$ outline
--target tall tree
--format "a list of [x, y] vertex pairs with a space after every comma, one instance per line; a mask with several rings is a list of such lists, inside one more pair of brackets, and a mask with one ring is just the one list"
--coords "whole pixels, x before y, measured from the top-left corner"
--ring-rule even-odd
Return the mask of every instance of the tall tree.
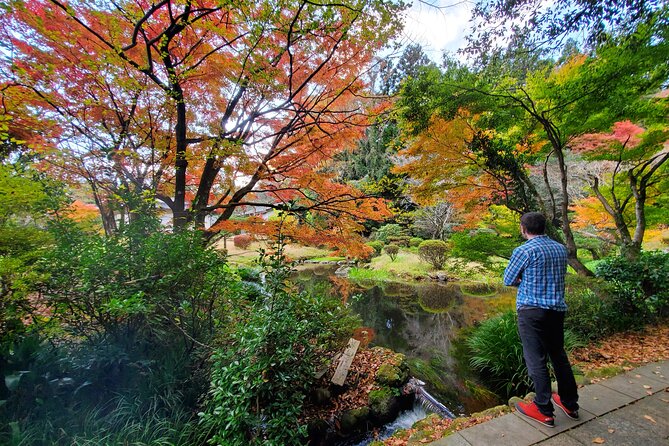
[[[470, 115], [479, 117], [473, 125], [487, 134], [493, 133], [513, 144], [525, 143], [536, 161], [539, 155], [545, 158], [543, 174], [549, 192], [553, 191], [547, 166], [550, 159], [557, 160], [559, 198], [550, 194], [550, 210], [555, 202], [560, 208], [553, 216], [558, 217], [572, 267], [584, 275], [589, 273], [577, 257], [577, 246], [570, 224], [569, 207], [571, 203], [568, 168], [568, 155], [573, 138], [596, 129], [607, 128], [616, 120], [631, 113], [654, 114], [643, 104], [648, 96], [656, 91], [668, 77], [667, 62], [666, 15], [658, 14], [654, 19], [638, 27], [634, 35], [609, 41], [590, 57], [584, 55], [574, 56], [560, 65], [547, 61], [526, 72], [510, 69], [500, 71], [485, 69], [463, 77], [447, 73], [440, 75], [429, 74], [406, 87], [400, 104], [404, 107], [402, 114], [410, 126], [409, 131], [420, 138], [431, 138], [442, 146], [438, 139], [457, 138], [461, 147], [455, 151], [461, 155], [463, 147], [469, 148], [475, 140], [476, 131], [461, 135], [445, 129], [419, 136], [433, 121], [433, 115], [450, 120], [466, 109]], [[523, 160], [517, 169], [512, 163], [519, 160], [511, 150], [506, 158], [501, 156], [505, 151], [487, 150], [475, 158], [480, 166], [487, 166], [487, 173], [494, 173], [493, 167], [502, 167], [509, 180], [517, 185], [527, 183], [516, 172], [523, 173]], [[466, 164], [460, 162], [459, 169], [442, 167], [449, 159], [432, 159], [433, 170], [464, 173]], [[537, 198], [532, 189], [528, 187], [525, 196]], [[437, 187], [443, 187], [448, 182], [430, 182]], [[488, 184], [478, 184], [480, 191]], [[631, 101], [639, 105], [630, 108]], [[504, 184], [496, 179], [495, 184]], [[447, 132], [451, 135], [438, 136]]]
[[[361, 218], [363, 193], [335, 184], [332, 177], [315, 175], [333, 155], [351, 145], [366, 124], [365, 78], [375, 52], [400, 28], [397, 15], [402, 6], [395, 2], [355, 0], [333, 3], [314, 3], [310, 1], [221, 3], [216, 1], [164, 0], [157, 2], [61, 2], [57, 0], [12, 1], [11, 11], [3, 16], [2, 29], [7, 53], [2, 70], [16, 85], [34, 93], [40, 112], [59, 121], [69, 139], [56, 139], [53, 144], [77, 161], [63, 160], [63, 166], [80, 165], [77, 171], [94, 173], [98, 182], [100, 169], [109, 177], [98, 183], [127, 189], [140, 197], [153, 194], [171, 208], [177, 228], [191, 221], [202, 227], [206, 216], [216, 212], [219, 224], [230, 219], [236, 207], [249, 204], [350, 218]], [[252, 199], [258, 193], [271, 195], [274, 201]]]
[[611, 133], [586, 134], [575, 140], [573, 144], [574, 150], [580, 151], [589, 162], [585, 168], [586, 175], [595, 196], [614, 224], [618, 241], [623, 255], [631, 260], [638, 258], [646, 229], [646, 204], [661, 192], [658, 185], [669, 176], [667, 165], [669, 158], [669, 131], [665, 125], [647, 130], [628, 122], [619, 122], [614, 125]]

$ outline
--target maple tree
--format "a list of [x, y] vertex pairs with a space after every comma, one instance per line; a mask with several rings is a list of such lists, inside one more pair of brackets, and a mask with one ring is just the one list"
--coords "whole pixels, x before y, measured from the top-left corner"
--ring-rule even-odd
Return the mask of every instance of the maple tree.
[[224, 3], [214, 1], [102, 2], [61, 2], [57, 0], [14, 1], [2, 20], [3, 47], [13, 58], [4, 58], [1, 70], [13, 87], [31, 96], [33, 111], [58, 122], [62, 133], [50, 139], [58, 151], [50, 160], [67, 172], [92, 184], [101, 209], [122, 205], [145, 205], [157, 197], [171, 209], [176, 228], [191, 222], [202, 228], [208, 215], [216, 216], [211, 232], [219, 230], [239, 206], [258, 205], [284, 211], [330, 218], [324, 228], [335, 230], [334, 220], [352, 228], [360, 217], [381, 218], [387, 211], [381, 202], [362, 203], [368, 197], [353, 188], [338, 183], [322, 170], [334, 154], [351, 147], [361, 134], [372, 110], [366, 96], [367, 74], [375, 52], [399, 30], [400, 2], [347, 0], [343, 2], [275, 1]]
[[[574, 54], [559, 62], [520, 60], [512, 52], [507, 64], [499, 60], [482, 69], [468, 71], [463, 67], [442, 73], [426, 70], [421, 78], [405, 84], [400, 112], [407, 125], [407, 134], [414, 139], [415, 148], [405, 153], [416, 158], [401, 170], [414, 172], [422, 182], [416, 190], [428, 196], [447, 190], [462, 190], [450, 200], [463, 201], [483, 207], [497, 196], [507, 197], [506, 205], [520, 213], [534, 208], [545, 212], [551, 221], [558, 224], [562, 234], [555, 232], [550, 235], [563, 240], [568, 250], [570, 265], [581, 274], [592, 274], [577, 257], [577, 246], [570, 219], [574, 181], [568, 173], [572, 141], [581, 135], [609, 127], [623, 117], [635, 116], [658, 121], [663, 107], [650, 106], [648, 97], [658, 91], [667, 77], [667, 61], [666, 17], [660, 13], [655, 19], [638, 27], [634, 35], [612, 39], [590, 55]], [[432, 128], [439, 119], [449, 122], [461, 118], [464, 112], [469, 113], [469, 131], [446, 128]], [[541, 172], [546, 196], [542, 195], [526, 168]], [[558, 178], [553, 178], [550, 165], [555, 164]], [[421, 146], [430, 153], [419, 154]]]
[[[628, 121], [614, 123], [611, 133], [584, 134], [572, 143], [574, 150], [579, 150], [588, 161], [586, 169], [586, 175], [595, 197], [614, 224], [616, 237], [622, 248], [622, 254], [631, 259], [637, 258], [641, 251], [641, 247], [646, 228], [646, 203], [662, 192], [657, 187], [669, 173], [665, 165], [669, 159], [669, 130], [664, 126], [646, 130]], [[634, 212], [627, 212], [631, 208]], [[631, 232], [630, 225], [634, 228]]]

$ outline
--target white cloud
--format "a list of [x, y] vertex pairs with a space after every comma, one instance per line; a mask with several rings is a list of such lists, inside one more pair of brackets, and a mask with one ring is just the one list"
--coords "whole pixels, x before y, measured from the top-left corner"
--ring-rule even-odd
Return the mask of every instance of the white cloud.
[[428, 0], [433, 6], [415, 0], [412, 6], [406, 13], [404, 36], [409, 42], [416, 42], [421, 44], [426, 54], [435, 61], [439, 61], [444, 50], [453, 53], [466, 45], [465, 35], [468, 31], [471, 14], [471, 7], [468, 2], [457, 0]]

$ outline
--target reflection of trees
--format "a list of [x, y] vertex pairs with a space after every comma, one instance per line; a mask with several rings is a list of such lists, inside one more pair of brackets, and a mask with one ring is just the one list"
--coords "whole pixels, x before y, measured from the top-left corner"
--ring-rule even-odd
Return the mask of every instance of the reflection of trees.
[[445, 311], [451, 309], [457, 304], [461, 303], [462, 294], [459, 286], [457, 286], [450, 284], [427, 284], [415, 288], [420, 302], [424, 309], [432, 311]]
[[406, 352], [408, 347], [406, 340], [402, 334], [405, 330], [406, 318], [404, 312], [400, 307], [398, 299], [386, 297], [383, 291], [378, 285], [363, 292], [360, 299], [352, 301], [352, 307], [353, 311], [360, 315], [363, 321], [363, 325], [373, 328], [376, 332], [376, 337], [373, 344], [390, 348], [399, 352]]

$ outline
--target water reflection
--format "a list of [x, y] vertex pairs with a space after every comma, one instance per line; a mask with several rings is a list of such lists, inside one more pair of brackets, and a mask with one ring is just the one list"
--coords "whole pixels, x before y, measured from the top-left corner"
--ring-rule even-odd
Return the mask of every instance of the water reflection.
[[[470, 413], [490, 404], [470, 396], [463, 379], [456, 374], [456, 365], [451, 355], [452, 342], [460, 329], [471, 325], [513, 305], [513, 292], [509, 289], [482, 284], [379, 282], [366, 281], [362, 283], [350, 283], [348, 302], [352, 309], [361, 316], [364, 326], [372, 329], [376, 335], [369, 346], [383, 346], [406, 355], [419, 378], [428, 383], [427, 390], [457, 412]], [[311, 276], [307, 269], [295, 277], [307, 288], [330, 288], [327, 269], [320, 266]], [[341, 282], [336, 288], [341, 289]]]

